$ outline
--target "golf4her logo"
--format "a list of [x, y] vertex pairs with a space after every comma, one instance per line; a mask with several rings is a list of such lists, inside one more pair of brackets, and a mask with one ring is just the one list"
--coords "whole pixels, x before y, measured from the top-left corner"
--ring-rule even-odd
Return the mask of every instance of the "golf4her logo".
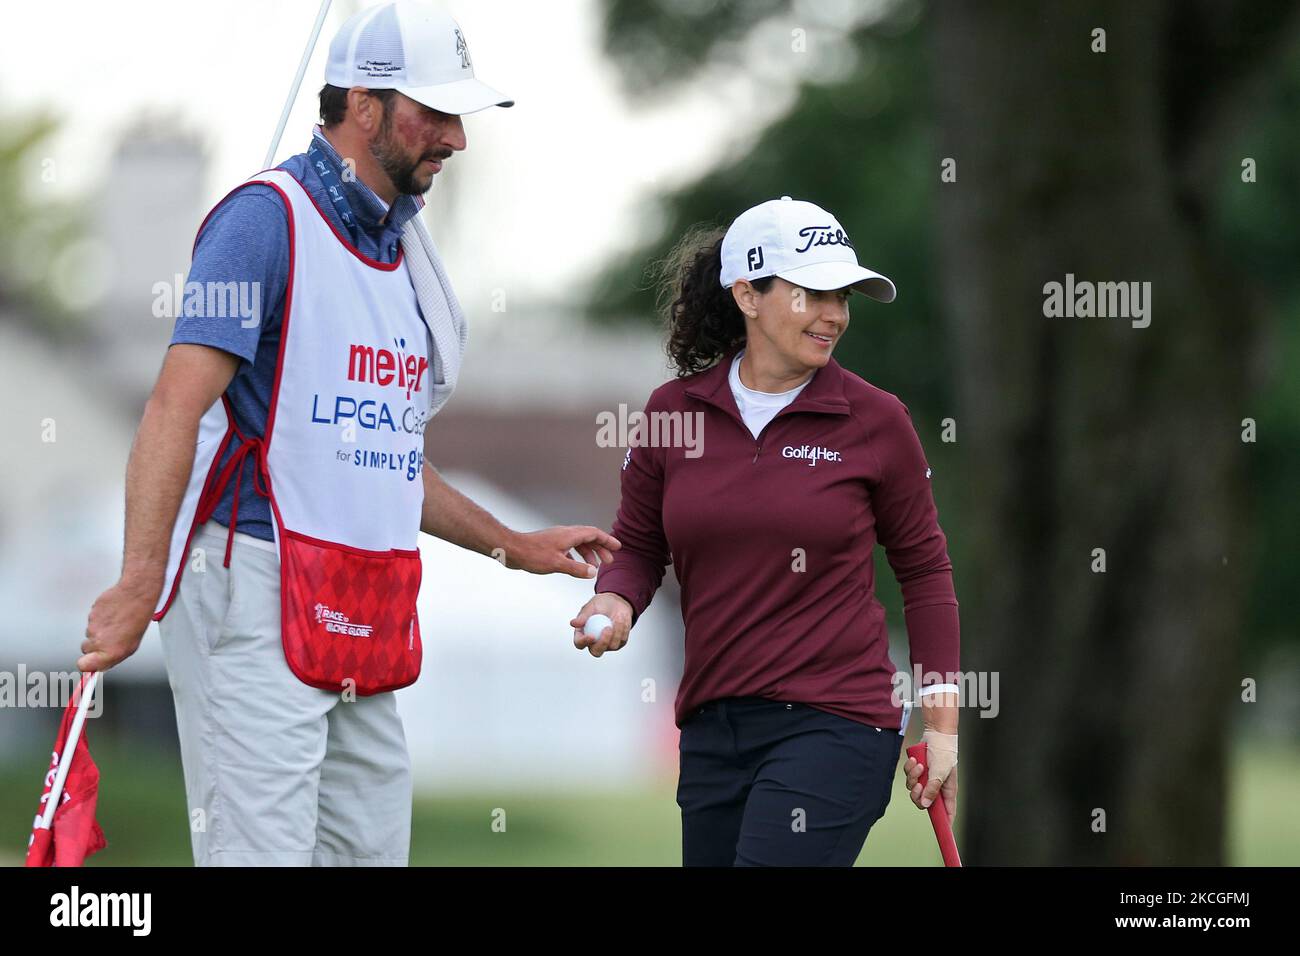
[[782, 447], [782, 458], [806, 460], [809, 467], [815, 466], [818, 461], [839, 462], [843, 460], [840, 451], [818, 446], [803, 445], [798, 447], [790, 446]]

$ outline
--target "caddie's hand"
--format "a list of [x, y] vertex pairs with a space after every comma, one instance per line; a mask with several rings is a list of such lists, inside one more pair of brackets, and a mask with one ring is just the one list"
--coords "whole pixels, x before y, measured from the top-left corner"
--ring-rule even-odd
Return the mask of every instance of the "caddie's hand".
[[955, 816], [957, 791], [957, 735], [941, 733], [928, 729], [922, 733], [922, 740], [927, 746], [928, 779], [924, 789], [920, 786], [920, 776], [927, 767], [909, 756], [904, 765], [906, 784], [911, 799], [918, 808], [927, 809], [941, 794], [950, 819]]
[[85, 639], [81, 644], [82, 655], [77, 662], [77, 669], [82, 672], [104, 671], [123, 661], [137, 650], [154, 611], [156, 596], [126, 581], [120, 581], [97, 598], [89, 613]]
[[[514, 548], [506, 548], [505, 561], [507, 567], [539, 574], [562, 572], [578, 578], [594, 578], [597, 572], [597, 562], [612, 561], [612, 551], [621, 548], [620, 542], [611, 535], [597, 528], [589, 526], [559, 526], [518, 535]], [[575, 550], [584, 560], [573, 560], [568, 553], [571, 549]]]
[[[578, 650], [587, 649], [593, 657], [599, 657], [607, 651], [617, 651], [627, 643], [632, 622], [632, 607], [624, 598], [611, 592], [602, 592], [593, 596], [570, 622], [574, 630], [573, 643]], [[613, 624], [604, 628], [601, 634], [595, 637], [586, 634], [584, 628], [589, 617], [594, 614], [603, 614], [610, 618]]]

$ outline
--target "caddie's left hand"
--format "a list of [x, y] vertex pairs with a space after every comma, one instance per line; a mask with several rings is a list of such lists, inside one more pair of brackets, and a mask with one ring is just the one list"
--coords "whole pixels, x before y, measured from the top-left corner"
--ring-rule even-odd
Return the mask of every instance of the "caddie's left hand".
[[[513, 547], [507, 547], [504, 560], [507, 567], [539, 574], [562, 572], [578, 578], [590, 579], [597, 575], [597, 563], [612, 560], [612, 551], [622, 548], [620, 542], [611, 535], [593, 526], [558, 526], [518, 535]], [[568, 554], [571, 548], [583, 557], [583, 561], [575, 561]]]

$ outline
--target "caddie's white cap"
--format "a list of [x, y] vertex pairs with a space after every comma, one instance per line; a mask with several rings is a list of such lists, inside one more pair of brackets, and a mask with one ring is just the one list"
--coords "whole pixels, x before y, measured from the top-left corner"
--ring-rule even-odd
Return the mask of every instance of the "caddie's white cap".
[[895, 285], [887, 277], [859, 265], [852, 244], [838, 221], [822, 208], [812, 203], [784, 196], [777, 200], [769, 200], [747, 210], [737, 217], [725, 234], [721, 248], [721, 285], [729, 289], [738, 278], [750, 280], [775, 275], [805, 288], [822, 291], [851, 287], [876, 300], [887, 303], [896, 297]]
[[361, 10], [346, 21], [331, 41], [325, 75], [327, 84], [345, 89], [358, 86], [374, 89], [394, 89], [430, 108], [452, 114], [472, 113], [492, 106], [512, 107], [514, 101], [476, 79], [464, 34], [453, 19], [430, 4], [411, 0], [400, 0]]

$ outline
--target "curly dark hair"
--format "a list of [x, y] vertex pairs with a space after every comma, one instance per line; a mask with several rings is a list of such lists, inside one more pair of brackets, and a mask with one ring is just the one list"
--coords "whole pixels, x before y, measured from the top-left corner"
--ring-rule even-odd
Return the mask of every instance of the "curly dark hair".
[[[733, 348], [744, 343], [746, 336], [744, 316], [736, 304], [731, 291], [720, 284], [721, 246], [726, 231], [708, 223], [691, 227], [665, 258], [656, 264], [654, 277], [659, 288], [659, 302], [667, 332], [666, 352], [679, 379], [705, 370]], [[764, 293], [772, 284], [773, 276], [752, 280], [752, 286]]]

